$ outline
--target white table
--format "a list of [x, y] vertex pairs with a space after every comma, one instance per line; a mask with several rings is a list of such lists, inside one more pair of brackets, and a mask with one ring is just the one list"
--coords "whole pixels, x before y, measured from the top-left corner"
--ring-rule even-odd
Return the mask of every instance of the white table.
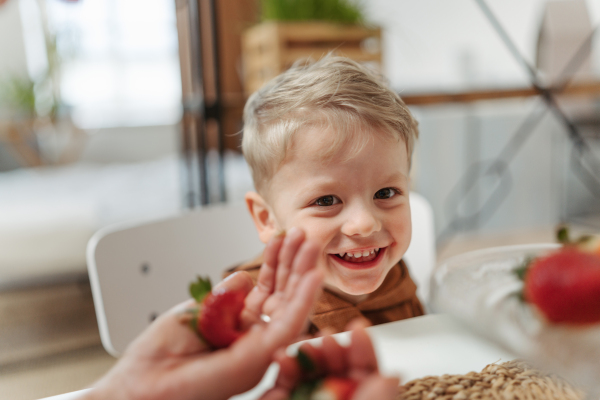
[[[385, 374], [399, 374], [404, 382], [429, 375], [462, 374], [472, 371], [480, 371], [488, 364], [500, 361], [503, 362], [515, 359], [514, 355], [473, 333], [449, 315], [438, 314], [414, 318], [368, 328], [376, 349], [381, 371]], [[232, 398], [238, 400], [253, 400], [273, 384], [277, 371], [277, 365], [272, 365], [259, 385], [249, 392]], [[45, 400], [69, 400], [77, 398], [84, 390], [47, 398]], [[340, 342], [345, 343], [350, 338], [346, 332], [335, 336]]]

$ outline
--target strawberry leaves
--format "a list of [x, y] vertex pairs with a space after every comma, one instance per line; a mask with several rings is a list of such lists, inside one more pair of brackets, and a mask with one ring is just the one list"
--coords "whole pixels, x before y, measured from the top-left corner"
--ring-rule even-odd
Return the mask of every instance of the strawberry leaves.
[[298, 350], [298, 355], [297, 353], [296, 359], [301, 369], [304, 373], [312, 373], [316, 371], [316, 367], [313, 361], [308, 354], [301, 350]]
[[200, 304], [208, 294], [211, 293], [212, 287], [211, 283], [210, 278], [203, 278], [198, 276], [196, 281], [191, 283], [189, 286], [189, 292], [191, 297], [195, 299]]
[[516, 268], [513, 271], [521, 281], [525, 281], [525, 278], [531, 263], [532, 262], [534, 258], [532, 257], [526, 257], [524, 261]]

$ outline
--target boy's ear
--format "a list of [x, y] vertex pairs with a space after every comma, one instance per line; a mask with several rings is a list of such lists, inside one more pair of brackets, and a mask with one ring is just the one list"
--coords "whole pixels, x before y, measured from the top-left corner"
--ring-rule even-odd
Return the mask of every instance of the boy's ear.
[[262, 196], [255, 192], [249, 192], [245, 194], [245, 199], [249, 212], [252, 217], [259, 235], [260, 240], [265, 244], [277, 233], [278, 229], [276, 225], [273, 213], [267, 203]]

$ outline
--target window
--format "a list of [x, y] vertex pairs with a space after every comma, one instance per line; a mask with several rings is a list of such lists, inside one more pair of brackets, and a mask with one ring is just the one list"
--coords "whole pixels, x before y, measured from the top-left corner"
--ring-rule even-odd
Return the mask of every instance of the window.
[[115, 126], [159, 125], [176, 123], [180, 119], [181, 109], [181, 88], [175, 8], [175, 0], [98, 0], [66, 1], [46, 0], [49, 24], [56, 36], [57, 51], [61, 59], [60, 88], [63, 101], [72, 108], [72, 115], [76, 124], [83, 128], [97, 128]]

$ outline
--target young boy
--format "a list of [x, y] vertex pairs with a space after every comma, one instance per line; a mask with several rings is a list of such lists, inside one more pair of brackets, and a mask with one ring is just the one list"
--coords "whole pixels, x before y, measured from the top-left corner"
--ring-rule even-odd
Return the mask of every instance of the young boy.
[[[377, 77], [359, 64], [342, 57], [328, 56], [315, 63], [294, 67], [273, 80], [249, 98], [244, 111], [243, 153], [252, 171], [256, 191], [246, 194], [246, 201], [262, 242], [266, 243], [277, 234], [295, 227], [303, 230], [308, 238], [316, 240], [323, 246], [316, 265], [325, 274], [325, 289], [314, 310], [309, 330], [313, 333], [326, 327], [340, 333], [355, 317], [366, 317], [373, 325], [423, 315], [423, 309], [415, 293], [416, 288], [402, 259], [412, 238], [409, 199], [409, 171], [413, 146], [418, 134], [417, 125], [403, 101]], [[262, 262], [260, 258], [232, 270], [245, 270], [251, 273], [255, 282]]]

